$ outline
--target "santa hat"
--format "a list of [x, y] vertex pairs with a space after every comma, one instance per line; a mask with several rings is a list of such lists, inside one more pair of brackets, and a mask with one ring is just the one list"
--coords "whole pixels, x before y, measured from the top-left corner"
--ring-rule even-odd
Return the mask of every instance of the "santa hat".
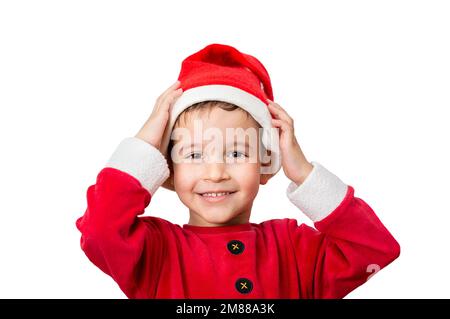
[[[262, 144], [266, 149], [271, 151], [271, 162], [269, 168], [265, 168], [267, 173], [276, 174], [281, 166], [281, 158], [278, 145], [278, 131], [273, 127], [271, 122], [272, 116], [268, 109], [267, 98], [273, 101], [273, 93], [270, 78], [266, 69], [258, 59], [248, 54], [243, 53], [231, 46], [220, 44], [210, 44], [199, 51], [189, 56], [183, 60], [180, 73], [178, 77], [183, 92], [169, 111], [169, 120], [161, 142], [161, 152], [168, 158], [168, 147], [175, 122], [179, 115], [190, 106], [199, 102], [216, 100], [231, 103], [247, 111], [262, 127]], [[162, 186], [170, 190], [174, 190], [168, 178]]]

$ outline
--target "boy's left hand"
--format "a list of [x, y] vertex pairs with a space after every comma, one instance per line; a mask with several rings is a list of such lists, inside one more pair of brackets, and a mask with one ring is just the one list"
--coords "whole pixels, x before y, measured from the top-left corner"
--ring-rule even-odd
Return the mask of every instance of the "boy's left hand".
[[292, 181], [298, 185], [302, 184], [313, 168], [312, 164], [308, 162], [298, 143], [294, 133], [294, 121], [280, 105], [268, 99], [269, 106], [268, 108], [273, 117], [272, 122], [273, 127], [280, 128], [280, 138], [279, 143], [282, 161], [282, 165], [285, 175]]

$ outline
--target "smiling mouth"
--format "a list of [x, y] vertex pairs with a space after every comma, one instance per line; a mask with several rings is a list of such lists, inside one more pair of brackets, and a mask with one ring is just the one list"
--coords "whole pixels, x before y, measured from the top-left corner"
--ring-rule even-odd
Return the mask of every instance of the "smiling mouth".
[[222, 200], [227, 199], [233, 194], [237, 192], [235, 191], [233, 192], [227, 192], [213, 193], [209, 193], [197, 194], [200, 196], [205, 200], [209, 202], [217, 202]]

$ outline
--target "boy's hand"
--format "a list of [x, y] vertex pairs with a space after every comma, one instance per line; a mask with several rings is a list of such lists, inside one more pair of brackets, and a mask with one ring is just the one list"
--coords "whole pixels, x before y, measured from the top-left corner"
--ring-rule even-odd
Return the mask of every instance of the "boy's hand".
[[152, 145], [156, 148], [161, 151], [160, 148], [163, 134], [167, 125], [169, 117], [169, 110], [170, 106], [174, 104], [178, 97], [180, 97], [182, 93], [182, 89], [178, 88], [180, 84], [180, 81], [177, 81], [172, 85], [158, 97], [152, 112], [150, 116], [138, 133], [134, 136], [141, 139]]
[[307, 161], [305, 156], [302, 151], [300, 146], [297, 141], [294, 132], [294, 125], [293, 120], [280, 105], [268, 99], [269, 105], [269, 110], [275, 119], [272, 119], [272, 123], [273, 127], [281, 129], [279, 142], [282, 161], [282, 165], [285, 175], [292, 181], [298, 185], [302, 184], [313, 168], [313, 165]]

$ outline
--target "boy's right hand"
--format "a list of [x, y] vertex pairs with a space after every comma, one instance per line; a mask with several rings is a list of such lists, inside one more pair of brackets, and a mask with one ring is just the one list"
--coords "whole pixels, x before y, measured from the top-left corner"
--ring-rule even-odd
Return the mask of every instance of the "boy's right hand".
[[170, 106], [174, 104], [177, 99], [181, 96], [182, 92], [182, 88], [179, 88], [180, 82], [181, 81], [177, 81], [172, 85], [158, 97], [152, 112], [148, 119], [139, 131], [135, 136], [136, 137], [141, 139], [152, 145], [156, 148], [161, 151], [160, 148], [163, 135], [168, 122], [169, 116], [169, 112]]

